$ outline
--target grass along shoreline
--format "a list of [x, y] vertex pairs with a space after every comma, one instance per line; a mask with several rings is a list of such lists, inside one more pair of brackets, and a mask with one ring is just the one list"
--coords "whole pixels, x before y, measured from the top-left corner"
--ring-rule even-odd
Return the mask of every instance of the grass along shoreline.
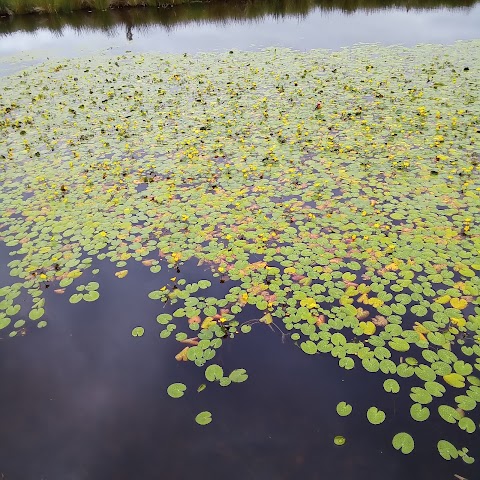
[[95, 10], [105, 11], [111, 9], [142, 7], [167, 8], [179, 4], [190, 3], [190, 0], [168, 0], [164, 1], [156, 0], [0, 0], [0, 15], [9, 16], [20, 14], [30, 14], [34, 13], [41, 14], [51, 14], [86, 10], [90, 11]]
[[246, 12], [260, 11], [277, 15], [294, 14], [307, 14], [312, 8], [319, 8], [327, 10], [341, 10], [347, 12], [352, 12], [358, 10], [375, 10], [389, 8], [426, 9], [445, 7], [445, 8], [472, 7], [476, 2], [472, 0], [402, 0], [398, 1], [366, 0], [345, 1], [339, 0], [288, 0], [284, 1], [278, 0], [225, 0], [221, 1], [183, 0], [0, 0], [0, 16], [10, 16], [26, 14], [55, 14], [84, 11], [105, 11], [121, 9], [135, 9], [135, 7], [149, 7], [157, 9], [168, 9], [172, 6], [194, 4], [212, 4], [222, 9], [226, 6], [236, 9], [240, 8]]

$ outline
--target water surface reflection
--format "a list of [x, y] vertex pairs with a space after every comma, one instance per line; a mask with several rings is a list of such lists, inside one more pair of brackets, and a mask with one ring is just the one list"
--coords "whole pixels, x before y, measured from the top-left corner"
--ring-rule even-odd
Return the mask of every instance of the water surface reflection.
[[[0, 377], [5, 388], [0, 399], [0, 471], [6, 480], [46, 479], [51, 480], [158, 479], [183, 480], [193, 475], [199, 479], [321, 480], [329, 478], [356, 480], [452, 479], [455, 472], [473, 480], [475, 468], [453, 462], [446, 463], [437, 454], [434, 441], [445, 426], [441, 419], [429, 421], [428, 432], [412, 424], [407, 408], [397, 406], [408, 401], [408, 388], [396, 396], [383, 392], [383, 376], [369, 374], [361, 368], [349, 372], [338, 368], [337, 360], [329, 356], [306, 356], [290, 341], [282, 343], [281, 336], [258, 324], [252, 333], [226, 342], [215, 359], [226, 370], [245, 367], [251, 376], [246, 383], [225, 388], [211, 384], [200, 394], [195, 389], [205, 381], [202, 370], [191, 364], [177, 363], [172, 359], [181, 346], [173, 339], [159, 340], [155, 319], [160, 304], [145, 298], [145, 291], [158, 283], [158, 277], [140, 265], [129, 265], [130, 274], [123, 280], [112, 282], [114, 267], [104, 263], [100, 275], [102, 296], [96, 303], [71, 305], [66, 297], [48, 294], [48, 328], [41, 330], [33, 328], [26, 336], [2, 341], [0, 352]], [[406, 421], [417, 442], [416, 455], [404, 456], [389, 446], [392, 436], [403, 429]], [[388, 421], [379, 426], [369, 425], [364, 413], [373, 403], [386, 411]], [[165, 386], [174, 381], [186, 382], [189, 389], [183, 398], [174, 400], [165, 395]], [[348, 419], [335, 415], [335, 406], [342, 399], [354, 404], [354, 412]], [[211, 410], [215, 420], [207, 427], [197, 426], [193, 419], [202, 410]], [[141, 338], [132, 338], [129, 331], [138, 324], [146, 325], [146, 334]], [[344, 448], [333, 445], [334, 435], [343, 435], [348, 439]], [[452, 429], [448, 437], [454, 442], [461, 440], [460, 429]], [[189, 270], [188, 277], [205, 278], [206, 272]], [[477, 436], [472, 436], [472, 451]]]
[[367, 1], [263, 2], [236, 2], [181, 5], [170, 8], [141, 8], [56, 15], [24, 15], [0, 20], [0, 55], [6, 56], [21, 52], [47, 51], [51, 55], [73, 56], [87, 52], [109, 49], [115, 53], [127, 50], [142, 52], [152, 51], [171, 52], [192, 52], [236, 49], [249, 50], [275, 46], [305, 50], [315, 48], [336, 49], [358, 43], [373, 43], [414, 45], [420, 43], [448, 43], [480, 37], [480, 3], [468, 0], [455, 1], [435, 0], [413, 2], [405, 0], [387, 2]]

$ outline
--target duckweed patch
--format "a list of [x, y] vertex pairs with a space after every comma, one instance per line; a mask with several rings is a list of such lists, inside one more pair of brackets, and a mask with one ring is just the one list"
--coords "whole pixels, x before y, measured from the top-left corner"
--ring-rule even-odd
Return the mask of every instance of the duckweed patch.
[[[1, 80], [0, 161], [0, 238], [12, 258], [7, 266], [12, 282], [0, 287], [0, 332], [7, 336], [25, 335], [32, 326], [47, 327], [48, 309], [44, 294], [46, 287], [67, 295], [71, 304], [101, 300], [101, 284], [84, 279], [98, 273], [95, 260], [110, 260], [118, 268], [111, 282], [123, 282], [135, 260], [162, 279], [153, 291], [145, 291], [145, 301], [158, 303], [158, 317], [130, 331], [134, 338], [153, 333], [180, 345], [175, 360], [202, 366], [210, 390], [246, 381], [254, 372], [212, 362], [225, 342], [263, 326], [272, 329], [311, 357], [331, 354], [346, 371], [361, 367], [383, 377], [383, 388], [394, 396], [408, 391], [407, 417], [415, 424], [442, 419], [470, 436], [476, 429], [474, 418], [480, 397], [479, 214], [479, 41], [448, 46], [391, 47], [363, 46], [335, 52], [269, 49], [262, 52], [172, 56], [124, 54], [46, 63]], [[474, 462], [467, 450], [442, 439], [432, 439], [442, 457]], [[403, 431], [392, 438], [393, 447], [406, 455], [414, 450], [414, 437]], [[188, 283], [181, 273], [194, 262], [208, 271], [211, 278]], [[375, 426], [391, 421], [380, 404], [369, 408], [365, 420]], [[176, 399], [205, 389], [173, 383], [166, 393]], [[349, 416], [353, 407], [343, 400], [335, 408], [340, 416]], [[210, 424], [213, 415], [205, 410], [194, 418], [201, 425]], [[224, 296], [214, 296], [211, 281], [223, 283]], [[341, 446], [346, 439], [336, 436], [334, 443]]]

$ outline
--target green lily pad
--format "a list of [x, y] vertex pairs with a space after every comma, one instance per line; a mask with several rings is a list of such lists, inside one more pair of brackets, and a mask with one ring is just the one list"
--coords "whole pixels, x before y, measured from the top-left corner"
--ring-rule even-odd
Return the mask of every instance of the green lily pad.
[[43, 308], [39, 308], [35, 309], [32, 309], [29, 314], [29, 317], [30, 319], [35, 321], [39, 319], [43, 316], [45, 312]]
[[144, 332], [144, 328], [139, 326], [133, 329], [131, 333], [133, 337], [139, 337], [143, 336]]
[[7, 317], [2, 317], [4, 318], [0, 318], [0, 330], [4, 329], [5, 328], [11, 323], [11, 319]]
[[460, 428], [468, 433], [474, 433], [476, 429], [476, 425], [474, 421], [471, 418], [467, 417], [463, 417], [459, 419], [458, 425]]
[[164, 313], [163, 314], [159, 314], [156, 318], [157, 322], [160, 324], [167, 324], [173, 319], [172, 315]]
[[461, 417], [460, 413], [457, 410], [450, 406], [446, 405], [440, 405], [438, 408], [438, 412], [441, 417], [447, 422], [450, 423], [456, 423]]
[[392, 440], [392, 444], [395, 449], [400, 451], [404, 454], [408, 454], [412, 452], [414, 448], [414, 440], [411, 435], [405, 432], [400, 432], [395, 435]]
[[339, 416], [348, 416], [352, 411], [352, 406], [343, 401], [337, 404], [336, 410]]
[[404, 352], [409, 351], [410, 347], [409, 343], [406, 340], [396, 337], [389, 341], [389, 345], [392, 349], [400, 352]]
[[303, 352], [312, 355], [316, 353], [317, 353], [317, 345], [313, 342], [309, 340], [301, 343], [300, 346]]
[[367, 411], [367, 418], [369, 422], [375, 425], [382, 424], [386, 417], [385, 412], [384, 412], [376, 407], [370, 407]]
[[410, 413], [413, 419], [420, 422], [428, 419], [430, 415], [430, 412], [428, 408], [420, 404], [416, 403], [415, 402], [410, 409]]
[[204, 426], [207, 425], [212, 422], [212, 416], [211, 412], [207, 411], [202, 411], [195, 417], [195, 421], [200, 425]]
[[167, 392], [170, 397], [175, 398], [179, 398], [183, 396], [185, 392], [187, 387], [182, 383], [173, 383], [167, 388]]
[[451, 443], [445, 440], [440, 440], [437, 444], [437, 449], [440, 454], [445, 460], [449, 460], [458, 458], [458, 451], [455, 446]]
[[431, 403], [433, 399], [430, 393], [426, 390], [419, 387], [412, 387], [411, 390], [410, 397], [414, 402], [422, 404], [426, 404]]
[[234, 370], [230, 373], [229, 378], [232, 382], [237, 383], [241, 383], [247, 380], [248, 378], [248, 374], [247, 374], [245, 369], [238, 369]]
[[208, 381], [213, 382], [217, 380], [220, 380], [223, 376], [223, 368], [218, 365], [214, 364], [209, 366], [208, 366], [205, 371], [205, 376]]
[[388, 379], [384, 381], [383, 386], [385, 391], [391, 393], [398, 393], [400, 390], [400, 386], [398, 382], [394, 379]]

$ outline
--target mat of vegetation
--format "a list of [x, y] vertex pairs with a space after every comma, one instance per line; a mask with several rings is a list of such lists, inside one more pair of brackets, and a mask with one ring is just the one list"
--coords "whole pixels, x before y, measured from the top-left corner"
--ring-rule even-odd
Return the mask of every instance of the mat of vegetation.
[[[28, 333], [32, 326], [47, 327], [46, 286], [68, 296], [71, 303], [97, 301], [102, 289], [98, 282], [82, 280], [97, 271], [97, 260], [109, 259], [117, 268], [115, 283], [128, 275], [130, 262], [137, 261], [159, 276], [158, 289], [145, 292], [145, 301], [158, 303], [158, 316], [140, 324], [131, 335], [156, 334], [179, 342], [177, 361], [192, 362], [205, 370], [206, 384], [226, 386], [247, 380], [248, 373], [240, 368], [225, 370], [213, 360], [226, 338], [249, 333], [257, 321], [279, 330], [308, 355], [333, 355], [342, 369], [362, 368], [384, 378], [384, 389], [394, 395], [407, 388], [412, 423], [443, 418], [446, 437], [435, 438], [440, 456], [474, 462], [467, 449], [448, 441], [449, 428], [462, 429], [467, 437], [477, 430], [480, 395], [480, 322], [479, 133], [479, 41], [443, 46], [387, 47], [365, 45], [336, 52], [271, 49], [260, 52], [168, 56], [130, 54], [49, 62], [0, 80], [0, 203], [0, 238], [12, 259], [7, 266], [12, 281], [0, 288], [0, 330], [5, 337]], [[211, 268], [212, 276], [191, 284], [176, 275], [186, 264]], [[407, 425], [392, 440], [393, 447], [409, 454], [416, 445]], [[380, 405], [372, 405], [365, 415], [373, 425], [388, 420]], [[164, 385], [170, 397], [180, 397], [190, 392], [188, 384]], [[195, 420], [203, 426], [215, 420], [214, 412], [200, 412]], [[228, 293], [219, 298], [213, 294], [212, 280], [224, 283]], [[347, 399], [337, 405], [337, 413], [345, 417], [353, 410]]]

